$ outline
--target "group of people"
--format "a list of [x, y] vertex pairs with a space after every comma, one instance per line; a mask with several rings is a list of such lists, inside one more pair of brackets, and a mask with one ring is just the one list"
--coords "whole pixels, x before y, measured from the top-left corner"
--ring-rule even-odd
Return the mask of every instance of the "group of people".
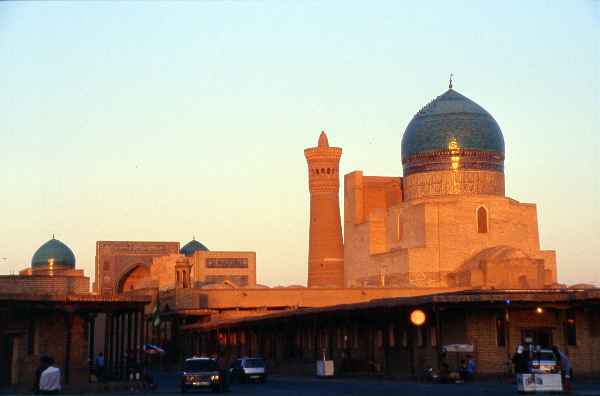
[[49, 356], [42, 356], [38, 367], [35, 374], [36, 375], [34, 387], [34, 393], [39, 394], [45, 394], [50, 395], [59, 393], [61, 389], [61, 373], [59, 368], [54, 366], [55, 362], [53, 358]]
[[442, 357], [442, 361], [440, 365], [439, 382], [444, 383], [459, 382], [463, 382], [468, 381], [474, 379], [476, 371], [476, 363], [475, 358], [471, 355], [467, 355], [466, 359], [462, 359], [458, 368], [458, 371], [451, 372], [448, 364], [446, 361], [446, 357], [444, 354]]
[[[529, 349], [522, 345], [518, 345], [512, 360], [514, 366], [514, 370], [517, 375], [530, 373], [530, 361], [535, 358], [535, 349], [530, 344]], [[552, 351], [559, 366], [563, 385], [565, 391], [570, 392], [572, 372], [572, 364], [568, 358], [557, 346], [553, 346]]]

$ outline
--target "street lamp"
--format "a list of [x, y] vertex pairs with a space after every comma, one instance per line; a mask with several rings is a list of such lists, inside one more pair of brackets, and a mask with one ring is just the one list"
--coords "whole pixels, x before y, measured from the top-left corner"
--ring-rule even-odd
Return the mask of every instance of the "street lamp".
[[424, 324], [427, 318], [425, 312], [420, 309], [414, 309], [410, 314], [410, 320], [412, 324], [416, 326], [420, 326]]

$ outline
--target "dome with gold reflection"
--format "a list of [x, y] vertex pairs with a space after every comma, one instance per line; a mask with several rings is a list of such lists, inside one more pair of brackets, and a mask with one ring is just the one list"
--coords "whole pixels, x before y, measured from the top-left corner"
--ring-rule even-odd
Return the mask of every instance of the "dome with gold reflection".
[[503, 135], [499, 126], [493, 117], [479, 105], [451, 88], [420, 110], [413, 118], [406, 128], [402, 140], [402, 162], [405, 176], [415, 173], [445, 170], [453, 170], [462, 169], [495, 171], [503, 173], [504, 167], [505, 148]]
[[47, 269], [51, 270], [56, 269], [74, 269], [76, 262], [75, 256], [71, 249], [67, 245], [53, 237], [53, 238], [42, 245], [34, 254], [32, 258], [31, 265], [32, 269]]

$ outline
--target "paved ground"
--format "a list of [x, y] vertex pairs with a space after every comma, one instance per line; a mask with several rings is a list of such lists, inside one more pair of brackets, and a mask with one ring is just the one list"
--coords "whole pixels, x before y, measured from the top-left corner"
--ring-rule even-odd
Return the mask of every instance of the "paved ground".
[[[467, 396], [484, 396], [517, 395], [516, 386], [511, 384], [490, 381], [461, 384], [421, 384], [413, 382], [369, 379], [326, 379], [271, 376], [266, 384], [235, 384], [231, 386], [231, 391], [227, 395], [248, 395], [319, 396], [365, 396], [370, 395], [393, 396], [397, 395], [408, 396], [446, 395]], [[600, 382], [592, 384], [586, 383], [575, 384], [573, 395], [585, 396], [600, 395]], [[156, 393], [177, 393], [177, 383], [172, 380], [162, 377], [160, 386]], [[196, 394], [209, 394], [209, 391], [203, 391]]]
[[[271, 376], [266, 384], [232, 384], [230, 393], [223, 393], [228, 396], [243, 395], [290, 396], [422, 396], [436, 395], [445, 396], [492, 396], [517, 395], [515, 385], [494, 381], [481, 381], [463, 384], [431, 384], [402, 381], [380, 380], [369, 378], [319, 379], [315, 378]], [[180, 395], [177, 376], [173, 375], [161, 375], [158, 379], [159, 385], [158, 389], [148, 395]], [[586, 396], [600, 396], [600, 378], [593, 383], [575, 383], [573, 395]], [[212, 394], [209, 390], [192, 393], [194, 395]], [[113, 393], [121, 396], [133, 394], [125, 392]], [[112, 393], [101, 393], [100, 395], [106, 396]], [[9, 393], [0, 391], [4, 395]]]

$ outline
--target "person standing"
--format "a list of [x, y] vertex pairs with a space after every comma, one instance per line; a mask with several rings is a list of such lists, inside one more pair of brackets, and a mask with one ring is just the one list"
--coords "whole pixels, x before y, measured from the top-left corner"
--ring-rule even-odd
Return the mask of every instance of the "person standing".
[[525, 349], [522, 345], [518, 345], [516, 352], [513, 357], [512, 361], [514, 365], [516, 374], [523, 374], [528, 372], [529, 359], [528, 358], [527, 353], [525, 353]]
[[40, 394], [44, 394], [49, 395], [58, 394], [61, 389], [61, 378], [60, 369], [54, 366], [54, 359], [50, 357], [46, 357], [46, 362], [48, 366], [41, 374], [39, 384], [39, 390]]
[[102, 352], [100, 352], [97, 356], [95, 360], [95, 370], [97, 379], [101, 382], [104, 380], [105, 360], [104, 356]]
[[476, 367], [476, 362], [473, 356], [468, 354], [467, 359], [467, 368], [466, 366], [467, 378], [472, 381], [475, 377]]

